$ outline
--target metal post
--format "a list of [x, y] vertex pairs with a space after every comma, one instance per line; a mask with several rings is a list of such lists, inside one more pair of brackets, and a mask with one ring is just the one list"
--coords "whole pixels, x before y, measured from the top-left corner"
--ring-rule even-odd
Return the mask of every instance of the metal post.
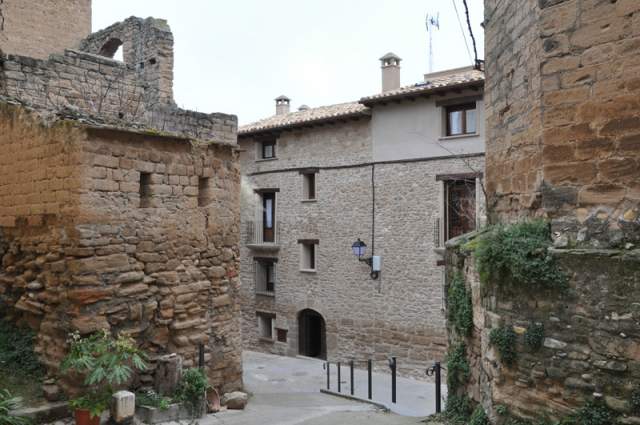
[[327, 380], [327, 390], [330, 390], [330, 362], [326, 362]]
[[354, 393], [354, 362], [352, 359], [350, 362], [350, 393], [353, 397]]
[[435, 386], [436, 408], [436, 413], [440, 413], [441, 411], [441, 366], [440, 362], [435, 362], [434, 369], [435, 367]]
[[201, 344], [199, 344], [199, 358], [198, 362], [200, 370], [201, 369], [203, 369], [205, 365], [204, 366], [205, 360], [205, 353], [204, 346], [201, 342]]
[[396, 370], [397, 366], [396, 357], [392, 357], [390, 363], [391, 370], [392, 374], [392, 403], [396, 403]]
[[368, 372], [368, 399], [371, 400], [372, 398], [372, 361], [370, 358], [367, 362]]
[[337, 376], [338, 382], [337, 386], [339, 394], [341, 391], [341, 363], [339, 362], [337, 362]]

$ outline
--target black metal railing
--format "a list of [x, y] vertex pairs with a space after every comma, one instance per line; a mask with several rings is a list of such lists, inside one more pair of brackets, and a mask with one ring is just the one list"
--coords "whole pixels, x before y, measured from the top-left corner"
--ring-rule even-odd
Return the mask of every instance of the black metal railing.
[[[327, 391], [331, 392], [331, 371], [332, 365], [336, 367], [337, 381], [337, 392], [342, 394], [342, 368], [346, 363], [349, 368], [349, 392], [352, 397], [355, 393], [355, 363], [366, 364], [367, 372], [367, 399], [373, 400], [373, 362], [371, 358], [366, 360], [357, 362], [353, 360], [346, 362], [333, 362], [329, 361], [325, 362], [323, 366], [326, 372], [326, 387]], [[443, 368], [440, 362], [436, 362], [426, 370], [426, 375], [435, 377], [435, 409], [436, 413], [441, 413], [441, 399], [442, 389], [441, 372]], [[391, 402], [397, 404], [397, 376], [398, 362], [396, 357], [391, 357], [387, 360], [391, 375]]]

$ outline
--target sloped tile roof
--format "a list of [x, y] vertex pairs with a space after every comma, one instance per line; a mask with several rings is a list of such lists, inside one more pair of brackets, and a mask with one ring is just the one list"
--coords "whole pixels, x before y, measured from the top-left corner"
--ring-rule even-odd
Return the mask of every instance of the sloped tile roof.
[[285, 114], [272, 116], [244, 126], [240, 127], [238, 131], [238, 135], [253, 133], [275, 129], [294, 127], [311, 123], [324, 122], [331, 121], [335, 119], [343, 118], [353, 116], [369, 115], [369, 108], [357, 102], [345, 103], [318, 107], [300, 111], [292, 112]]
[[463, 71], [434, 77], [424, 82], [377, 94], [361, 98], [360, 103], [368, 105], [394, 99], [415, 95], [423, 94], [444, 89], [469, 86], [478, 85], [484, 82], [484, 72], [470, 69]]

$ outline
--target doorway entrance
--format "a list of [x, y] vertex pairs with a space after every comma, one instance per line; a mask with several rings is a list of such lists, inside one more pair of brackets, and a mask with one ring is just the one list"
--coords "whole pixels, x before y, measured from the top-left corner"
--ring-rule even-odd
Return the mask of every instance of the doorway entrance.
[[298, 315], [299, 341], [299, 354], [304, 356], [317, 358], [326, 359], [326, 327], [324, 319], [318, 312], [310, 309], [306, 309], [301, 311]]

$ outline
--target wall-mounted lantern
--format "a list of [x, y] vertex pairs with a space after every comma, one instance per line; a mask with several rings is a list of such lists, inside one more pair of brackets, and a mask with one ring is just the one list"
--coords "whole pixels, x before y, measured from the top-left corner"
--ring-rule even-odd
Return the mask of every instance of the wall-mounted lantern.
[[366, 251], [366, 243], [362, 241], [358, 238], [357, 241], [352, 244], [352, 248], [353, 254], [357, 257], [359, 261], [364, 262], [371, 267], [371, 279], [378, 279], [381, 267], [381, 260], [380, 256], [365, 257]]

